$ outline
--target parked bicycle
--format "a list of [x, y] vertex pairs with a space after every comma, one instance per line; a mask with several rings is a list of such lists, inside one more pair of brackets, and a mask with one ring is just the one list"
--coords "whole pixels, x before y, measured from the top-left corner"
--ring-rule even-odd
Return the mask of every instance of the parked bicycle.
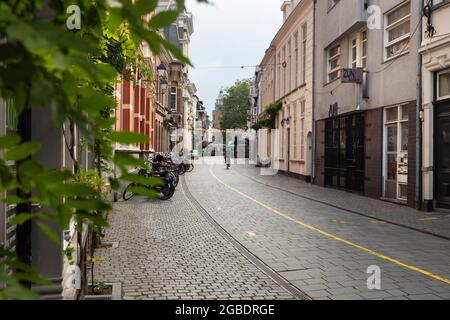
[[125, 189], [123, 193], [123, 198], [125, 201], [129, 200], [135, 196], [135, 187], [143, 187], [147, 189], [155, 191], [157, 194], [157, 198], [161, 200], [169, 200], [174, 195], [175, 191], [175, 184], [174, 186], [175, 177], [173, 173], [168, 171], [156, 171], [145, 169], [139, 169], [138, 174], [147, 177], [153, 177], [158, 178], [162, 181], [160, 184], [152, 186], [142, 185], [135, 183], [130, 183]]

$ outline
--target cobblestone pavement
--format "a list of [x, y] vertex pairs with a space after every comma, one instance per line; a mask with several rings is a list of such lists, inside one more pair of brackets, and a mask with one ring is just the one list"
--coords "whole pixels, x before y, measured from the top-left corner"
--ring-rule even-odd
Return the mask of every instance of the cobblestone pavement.
[[218, 232], [216, 228], [196, 209], [186, 196], [180, 184], [174, 197], [168, 201], [149, 201], [143, 198], [117, 203], [110, 217], [110, 225], [104, 243], [119, 242], [118, 248], [97, 249], [95, 271], [97, 280], [108, 282], [121, 282], [125, 299], [290, 299], [299, 298], [290, 293], [249, 260]]
[[[186, 177], [189, 190], [211, 217], [244, 246], [271, 268], [291, 283], [314, 299], [450, 299], [450, 241], [388, 223], [384, 223], [318, 202], [299, 197], [291, 193], [267, 186], [245, 176], [241, 172], [252, 173], [244, 168], [233, 167], [228, 171], [221, 165], [197, 165], [194, 172]], [[368, 290], [367, 285], [367, 268], [373, 265], [379, 266], [381, 270], [381, 290]], [[329, 189], [317, 188], [314, 196], [325, 199]], [[353, 207], [354, 198], [350, 195], [342, 201]], [[392, 206], [393, 212], [403, 210], [396, 206]], [[343, 192], [340, 197], [347, 197]], [[265, 181], [270, 184], [270, 178]]]
[[327, 188], [325, 193], [322, 187], [310, 184], [298, 179], [281, 175], [259, 175], [261, 169], [253, 166], [246, 166], [240, 165], [234, 167], [238, 172], [260, 183], [268, 184], [273, 187], [285, 190], [303, 197], [327, 203], [336, 207], [346, 210], [350, 210], [356, 213], [360, 213], [374, 218], [383, 220], [427, 232], [450, 239], [450, 213], [436, 212], [429, 213], [415, 210], [405, 206], [382, 201], [335, 189]]

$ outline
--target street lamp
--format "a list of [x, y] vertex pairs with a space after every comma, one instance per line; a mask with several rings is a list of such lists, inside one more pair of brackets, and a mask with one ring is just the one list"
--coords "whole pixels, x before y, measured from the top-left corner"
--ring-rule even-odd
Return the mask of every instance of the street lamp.
[[159, 77], [163, 77], [164, 76], [166, 71], [167, 71], [167, 69], [163, 62], [161, 62], [159, 66], [157, 68], [157, 72]]

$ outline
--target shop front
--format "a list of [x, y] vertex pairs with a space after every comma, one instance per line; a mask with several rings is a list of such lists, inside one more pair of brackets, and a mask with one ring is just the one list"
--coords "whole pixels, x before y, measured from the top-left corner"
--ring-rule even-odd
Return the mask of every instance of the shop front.
[[450, 69], [447, 69], [436, 74], [436, 97], [437, 103], [435, 103], [435, 155], [435, 195], [438, 207], [450, 209]]
[[325, 152], [324, 175], [324, 185], [330, 187], [341, 188], [349, 191], [364, 192], [365, 172], [365, 115], [362, 111], [357, 113], [330, 118], [325, 121]]

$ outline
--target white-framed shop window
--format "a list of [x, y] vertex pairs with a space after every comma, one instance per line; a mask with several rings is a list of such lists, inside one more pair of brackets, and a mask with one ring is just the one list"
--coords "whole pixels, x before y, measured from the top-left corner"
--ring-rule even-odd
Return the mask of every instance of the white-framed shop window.
[[449, 99], [450, 99], [450, 69], [444, 71], [442, 71], [437, 74], [437, 96], [438, 100]]
[[409, 137], [408, 114], [408, 105], [397, 105], [399, 106], [389, 107], [384, 109], [384, 153], [383, 157], [384, 187], [384, 194], [386, 197], [389, 191], [387, 191], [388, 185], [395, 186], [395, 197], [399, 200], [407, 200], [408, 170], [408, 141]]

